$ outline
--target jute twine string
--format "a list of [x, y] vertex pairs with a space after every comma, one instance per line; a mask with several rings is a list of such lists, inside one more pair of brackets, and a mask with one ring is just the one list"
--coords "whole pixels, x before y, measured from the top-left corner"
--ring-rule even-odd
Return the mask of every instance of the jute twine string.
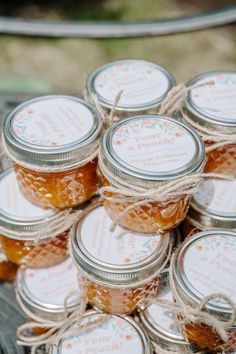
[[[154, 303], [173, 312], [174, 315], [176, 315], [176, 325], [181, 328], [184, 328], [181, 326], [191, 323], [201, 324], [205, 324], [213, 328], [219, 335], [221, 339], [225, 342], [229, 341], [230, 335], [229, 331], [236, 322], [236, 310], [235, 305], [229, 297], [222, 293], [217, 293], [211, 294], [205, 297], [199, 304], [193, 305], [194, 304], [189, 305], [184, 302], [180, 297], [177, 291], [175, 282], [173, 276], [174, 258], [172, 255], [169, 277], [170, 285], [174, 298], [176, 302], [172, 302], [167, 300], [159, 299], [155, 299]], [[230, 317], [227, 321], [222, 321], [218, 319], [204, 309], [207, 304], [214, 299], [217, 300], [222, 299], [229, 305], [232, 310], [232, 313]], [[183, 329], [183, 333], [186, 338], [184, 330]], [[178, 317], [181, 316], [181, 319]]]
[[98, 154], [98, 148], [99, 142], [98, 144], [93, 153], [92, 153], [87, 157], [81, 160], [78, 160], [78, 164], [73, 163], [73, 164], [53, 166], [41, 165], [43, 166], [38, 166], [34, 164], [29, 164], [26, 162], [18, 159], [14, 156], [12, 154], [7, 147], [4, 138], [3, 141], [3, 147], [5, 152], [9, 159], [15, 163], [16, 164], [25, 168], [33, 171], [34, 172], [46, 172], [44, 173], [51, 172], [60, 172], [72, 170], [75, 168], [78, 168], [85, 165], [90, 162], [97, 158]]
[[201, 126], [201, 125], [193, 121], [182, 109], [181, 112], [184, 121], [193, 127], [198, 131], [201, 136], [203, 141], [206, 142], [213, 142], [212, 144], [206, 147], [206, 152], [209, 152], [221, 147], [226, 146], [224, 145], [236, 144], [236, 133], [225, 133], [211, 129], [208, 127]]
[[182, 83], [175, 86], [170, 90], [164, 100], [162, 101], [160, 109], [158, 113], [158, 114], [163, 115], [171, 116], [182, 108], [184, 101], [185, 101], [190, 90], [197, 88], [209, 86], [211, 86], [215, 84], [215, 80], [210, 80], [208, 81], [194, 84], [187, 87]]
[[116, 96], [112, 108], [109, 113], [102, 107], [96, 94], [91, 94], [91, 97], [92, 101], [96, 108], [98, 112], [101, 116], [103, 119], [105, 127], [107, 128], [113, 124], [114, 123], [120, 120], [120, 119], [115, 113], [117, 106], [120, 100], [123, 93], [123, 90], [121, 90]]

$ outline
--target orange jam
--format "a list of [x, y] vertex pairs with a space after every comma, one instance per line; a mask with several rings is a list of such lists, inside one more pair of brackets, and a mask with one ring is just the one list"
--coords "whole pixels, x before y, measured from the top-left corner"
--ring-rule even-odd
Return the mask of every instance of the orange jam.
[[15, 280], [16, 274], [18, 267], [18, 266], [7, 259], [4, 254], [1, 253], [1, 248], [0, 250], [0, 281], [6, 281], [11, 282]]
[[39, 326], [33, 328], [34, 335], [39, 335], [45, 333], [50, 327], [44, 328], [40, 327], [39, 318], [42, 323], [48, 324], [53, 321], [63, 321], [65, 313], [64, 302], [68, 295], [73, 292], [77, 293], [79, 297], [71, 296], [67, 302], [67, 308], [70, 314], [75, 309], [78, 304], [80, 298], [83, 294], [81, 289], [78, 287], [77, 276], [77, 271], [69, 256], [66, 260], [59, 264], [48, 268], [39, 269], [29, 268], [20, 268], [17, 275], [16, 288], [17, 299], [21, 308], [31, 322], [38, 324]]
[[120, 118], [122, 118], [133, 115], [146, 114], [151, 110], [157, 111], [160, 107], [161, 103], [171, 88], [175, 85], [175, 81], [172, 75], [164, 68], [154, 63], [143, 60], [119, 60], [104, 65], [96, 69], [88, 78], [86, 86], [88, 99], [92, 101], [95, 94], [104, 111], [109, 114], [113, 108], [118, 94], [122, 89], [122, 93], [120, 98], [116, 105], [115, 114]]
[[[202, 84], [212, 82], [212, 84], [194, 88], [190, 90], [185, 106], [184, 118], [195, 127], [199, 134], [205, 138], [207, 147], [215, 143], [219, 142], [220, 135], [224, 135], [223, 141], [225, 141], [225, 145], [207, 152], [207, 162], [205, 168], [205, 172], [216, 172], [236, 175], [236, 89], [236, 72], [228, 72], [209, 72], [198, 76], [189, 81], [188, 86]], [[231, 138], [234, 143], [229, 143]], [[210, 138], [208, 141], [207, 134]], [[229, 142], [227, 145], [227, 139]]]
[[[194, 175], [202, 170], [204, 158], [204, 147], [198, 135], [189, 127], [173, 119], [161, 116], [149, 115], [127, 118], [117, 123], [107, 130], [103, 140], [99, 163], [101, 185], [106, 188], [102, 194], [104, 207], [114, 222], [132, 231], [145, 233], [162, 232], [167, 232], [175, 228], [185, 217], [188, 209], [191, 194], [184, 191], [175, 196], [174, 192], [179, 192], [179, 186], [173, 192], [173, 197], [159, 198], [159, 195], [153, 197], [155, 190], [174, 181], [178, 183], [179, 179], [186, 176]], [[145, 195], [149, 190], [154, 190], [149, 197]], [[137, 193], [141, 191], [140, 198]]]
[[97, 177], [96, 172], [97, 160], [96, 156], [102, 129], [102, 118], [96, 114], [95, 109], [89, 104], [75, 97], [55, 95], [34, 99], [19, 106], [9, 114], [4, 123], [4, 138], [5, 150], [14, 163], [14, 167], [21, 190], [25, 197], [34, 203], [43, 207], [68, 208], [82, 203], [90, 199], [97, 189]]
[[0, 175], [0, 192], [1, 196], [0, 203], [0, 244], [3, 252], [11, 262], [20, 265], [34, 267], [48, 267], [61, 262], [68, 256], [68, 236], [70, 227], [73, 223], [73, 219], [70, 209], [63, 211], [59, 211], [55, 209], [48, 209], [37, 206], [28, 201], [21, 193], [16, 178], [15, 174], [11, 168]]
[[112, 221], [102, 205], [96, 205], [86, 210], [72, 231], [72, 255], [75, 263], [81, 275], [79, 281], [85, 289], [89, 302], [95, 309], [114, 314], [128, 314], [139, 308], [144, 308], [152, 299], [156, 297], [159, 289], [160, 277], [160, 271], [164, 267], [168, 260], [168, 251], [170, 238], [166, 235], [161, 235], [155, 234], [149, 235], [131, 232], [119, 226], [116, 227], [114, 231], [111, 231]]
[[31, 171], [19, 165], [14, 166], [19, 184], [22, 192], [27, 199], [36, 204], [43, 206], [62, 208], [69, 207], [73, 205], [80, 204], [90, 199], [95, 192], [97, 187], [97, 178], [96, 171], [97, 161], [95, 160], [81, 167], [71, 170], [63, 172], [46, 173], [34, 171]]
[[[212, 316], [212, 320], [205, 323], [202, 316], [198, 318], [196, 313], [196, 319], [185, 317], [186, 322], [183, 325], [183, 333], [185, 337], [191, 344], [195, 345], [201, 350], [219, 352], [220, 347], [229, 347], [232, 351], [231, 338], [236, 335], [235, 323], [229, 323], [232, 315], [232, 311], [235, 311], [223, 296], [225, 296], [234, 303], [236, 302], [236, 295], [235, 291], [236, 287], [235, 267], [236, 251], [236, 233], [225, 230], [212, 230], [200, 232], [186, 239], [175, 253], [172, 264], [171, 271], [173, 280], [171, 284], [175, 300], [179, 306], [188, 306], [189, 310], [186, 314], [191, 313], [191, 306], [194, 309], [200, 309], [200, 303], [205, 302], [205, 304], [200, 311], [207, 312]], [[216, 319], [222, 322], [230, 335], [228, 342], [223, 339], [213, 325]], [[214, 296], [206, 302], [205, 300], [207, 296]], [[183, 312], [179, 314], [183, 320]]]

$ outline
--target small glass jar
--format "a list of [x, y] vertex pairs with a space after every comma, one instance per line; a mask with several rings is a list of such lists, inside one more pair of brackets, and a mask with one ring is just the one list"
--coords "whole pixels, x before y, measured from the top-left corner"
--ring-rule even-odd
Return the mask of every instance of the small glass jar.
[[[199, 127], [199, 133], [201, 136], [201, 129], [209, 128], [212, 136], [217, 136], [218, 133], [229, 134], [234, 134], [234, 138], [236, 135], [236, 72], [218, 71], [220, 72], [208, 72], [195, 77], [187, 83], [187, 86], [213, 81], [215, 84], [195, 88], [190, 90], [185, 106], [184, 113], [188, 116], [188, 120], [192, 121], [194, 125], [197, 123]], [[219, 147], [207, 153], [208, 160], [204, 169], [208, 172], [221, 172], [236, 175], [236, 143], [234, 144], [230, 144]], [[206, 145], [211, 145], [213, 141], [208, 141]]]
[[83, 100], [69, 96], [53, 95], [31, 100], [20, 105], [9, 114], [4, 123], [4, 143], [6, 152], [13, 161], [18, 180], [22, 193], [32, 202], [44, 207], [68, 208], [82, 203], [90, 198], [96, 190], [97, 184], [96, 168], [97, 164], [96, 153], [102, 132], [102, 118], [95, 113], [95, 109]]
[[68, 238], [69, 230], [73, 222], [72, 210], [68, 209], [63, 211], [38, 207], [27, 200], [21, 193], [16, 178], [15, 174], [11, 168], [0, 175], [0, 243], [2, 251], [7, 257], [12, 262], [19, 265], [39, 268], [52, 266], [63, 261], [68, 255]]
[[[115, 187], [119, 190], [123, 189], [129, 193], [131, 187], [135, 191], [141, 188], [145, 190], [157, 188], [164, 184], [185, 176], [192, 175], [202, 171], [205, 156], [203, 143], [195, 131], [188, 126], [173, 119], [161, 116], [148, 115], [127, 118], [115, 124], [105, 132], [102, 144], [99, 164], [101, 185]], [[132, 205], [127, 198], [127, 202], [123, 197], [122, 192], [105, 192], [103, 196], [103, 203], [108, 213], [114, 222], [132, 231], [148, 233], [169, 231], [175, 228], [184, 219], [188, 209], [190, 198], [190, 193], [176, 197], [171, 200], [159, 201], [151, 201], [133, 208], [126, 213], [126, 209]]]
[[15, 280], [18, 267], [17, 265], [7, 259], [7, 258], [2, 252], [0, 247], [0, 281], [6, 281], [11, 282]]
[[[115, 315], [107, 316], [103, 314], [99, 314], [93, 311], [86, 312], [82, 321], [81, 325], [86, 327], [89, 323], [91, 328], [89, 331], [81, 330], [76, 324], [76, 320], [67, 330], [73, 330], [73, 334], [69, 334], [59, 341], [59, 345], [54, 345], [49, 353], [50, 354], [87, 353], [96, 354], [100, 353], [115, 354], [125, 354], [129, 353], [142, 354], [150, 354], [152, 353], [150, 344], [146, 334], [134, 320], [128, 316], [124, 317]], [[78, 333], [76, 333], [76, 328], [78, 328]], [[91, 325], [94, 321], [94, 326]]]
[[[77, 292], [78, 296], [71, 295], [67, 301], [67, 308], [70, 314], [79, 304], [79, 297], [81, 293], [81, 299], [83, 295], [82, 290], [78, 287], [77, 276], [77, 271], [70, 257], [68, 257], [65, 261], [53, 267], [40, 269], [28, 268], [20, 268], [17, 274], [16, 287], [16, 293], [18, 302], [23, 311], [31, 322], [44, 323], [61, 321], [65, 319], [65, 308], [64, 304], [67, 297], [71, 292]], [[46, 331], [50, 327], [44, 328], [39, 327], [34, 327], [33, 331], [36, 335]]]
[[104, 65], [96, 69], [88, 78], [86, 86], [88, 99], [91, 99], [91, 95], [95, 94], [104, 110], [109, 114], [113, 107], [118, 93], [122, 90], [122, 94], [114, 112], [119, 118], [123, 118], [132, 115], [146, 114], [154, 110], [157, 114], [157, 111], [160, 107], [161, 103], [171, 88], [175, 85], [175, 81], [172, 75], [164, 68], [154, 63], [143, 60], [119, 60]]
[[[163, 350], [178, 353], [188, 353], [194, 352], [195, 348], [191, 347], [191, 345], [186, 341], [176, 325], [175, 316], [171, 310], [166, 309], [162, 307], [157, 304], [150, 304], [145, 310], [140, 312], [138, 318], [142, 326], [153, 342], [157, 345], [156, 352], [158, 354], [158, 348], [161, 348]], [[173, 301], [173, 296], [170, 288], [169, 281], [169, 277], [168, 272], [164, 273], [162, 279], [161, 288], [159, 293], [158, 298], [162, 300]]]
[[[223, 294], [236, 304], [236, 275], [235, 271], [236, 261], [236, 233], [230, 232], [226, 230], [212, 230], [198, 233], [186, 239], [175, 253], [173, 258], [171, 271], [173, 280], [171, 284], [173, 294], [177, 303], [181, 306], [187, 306], [197, 308], [206, 297], [213, 294]], [[214, 327], [209, 324], [202, 322], [191, 322], [183, 324], [183, 332], [185, 337], [188, 341], [202, 350], [220, 352], [227, 348], [229, 342], [225, 343]], [[223, 322], [228, 322], [232, 315], [232, 309], [226, 301], [218, 297], [207, 302], [202, 310], [207, 312], [217, 319]], [[236, 322], [229, 329], [230, 337], [235, 337], [236, 333]]]
[[236, 180], [231, 180], [207, 179], [202, 182], [201, 190], [193, 196], [187, 216], [182, 225], [182, 232], [184, 237], [190, 236], [195, 233], [209, 229], [228, 229], [229, 231], [236, 230], [236, 199], [233, 197], [236, 192]]
[[112, 222], [102, 205], [95, 205], [87, 209], [81, 217], [77, 224], [73, 227], [71, 235], [71, 249], [72, 257], [81, 275], [80, 280], [86, 290], [88, 301], [95, 309], [101, 310], [107, 313], [118, 314], [127, 314], [131, 313], [136, 309], [145, 307], [153, 297], [156, 297], [159, 289], [160, 277], [159, 272], [168, 260], [168, 251], [170, 243], [170, 238], [166, 235], [162, 236], [157, 234], [149, 235], [134, 233], [117, 226], [115, 230], [111, 230]]

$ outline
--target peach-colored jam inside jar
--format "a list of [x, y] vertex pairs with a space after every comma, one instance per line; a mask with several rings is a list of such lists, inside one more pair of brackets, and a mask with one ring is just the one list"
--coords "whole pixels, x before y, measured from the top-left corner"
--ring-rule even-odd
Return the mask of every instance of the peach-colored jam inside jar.
[[95, 309], [114, 314], [127, 314], [132, 313], [135, 309], [144, 308], [152, 299], [156, 297], [159, 289], [161, 267], [164, 267], [168, 260], [168, 250], [170, 246], [168, 235], [160, 235], [156, 234], [150, 235], [140, 234], [131, 232], [121, 227], [117, 226], [114, 231], [111, 230], [112, 220], [107, 214], [103, 206], [96, 205], [87, 209], [73, 229], [71, 241], [72, 256], [81, 276], [80, 281], [83, 285], [86, 291], [89, 302]]
[[134, 59], [132, 60], [119, 60], [108, 63], [96, 69], [88, 78], [86, 86], [88, 99], [92, 99], [92, 95], [96, 95], [97, 99], [104, 110], [109, 114], [113, 108], [118, 93], [122, 90], [122, 94], [116, 105], [115, 114], [121, 118], [135, 115], [146, 114], [151, 110], [157, 111], [160, 107], [161, 103], [171, 89], [175, 85], [175, 81], [171, 73], [164, 68], [154, 63], [147, 61]]
[[[236, 326], [235, 315], [236, 293], [236, 278], [235, 274], [236, 258], [236, 233], [225, 230], [211, 230], [198, 233], [186, 239], [178, 249], [174, 255], [170, 271], [172, 275], [171, 288], [176, 302], [180, 307], [179, 314], [182, 318], [183, 322], [182, 328], [184, 336], [190, 343], [207, 352], [231, 352], [235, 347]], [[226, 333], [225, 338], [221, 333], [220, 328], [225, 329]], [[203, 313], [207, 313], [209, 317], [205, 318]], [[191, 312], [193, 307], [196, 312]], [[195, 313], [195, 316], [188, 315]]]
[[44, 207], [68, 208], [82, 203], [90, 198], [96, 190], [97, 184], [96, 168], [97, 164], [96, 153], [102, 131], [102, 121], [91, 105], [75, 97], [54, 95], [56, 96], [41, 97], [24, 103], [11, 112], [4, 122], [4, 140], [5, 150], [14, 163], [14, 167], [21, 190], [25, 197], [34, 203]]
[[[158, 200], [158, 196], [150, 201], [142, 203], [142, 199], [146, 201], [146, 195], [136, 198], [136, 191], [142, 190], [144, 194], [149, 190], [157, 188], [169, 182], [178, 181], [178, 178], [190, 175], [194, 175], [203, 169], [204, 156], [204, 146], [199, 136], [188, 126], [170, 118], [152, 115], [145, 115], [126, 118], [110, 127], [105, 134], [103, 139], [99, 161], [99, 173], [102, 187], [112, 187], [113, 191], [107, 190], [102, 193], [104, 207], [114, 222], [132, 231], [148, 233], [159, 232], [167, 232], [173, 229], [184, 219], [188, 209], [191, 193], [183, 193], [172, 198]], [[132, 207], [132, 202], [141, 202], [139, 205]], [[131, 192], [130, 198], [125, 198], [124, 191], [127, 196]], [[126, 211], [129, 206], [130, 210]]]
[[186, 237], [207, 229], [227, 229], [236, 231], [236, 199], [233, 197], [236, 193], [236, 179], [232, 180], [207, 179], [202, 182], [200, 191], [193, 196], [187, 216], [182, 225], [183, 236]]
[[68, 255], [68, 236], [69, 230], [73, 222], [73, 218], [70, 209], [63, 211], [38, 207], [27, 200], [20, 191], [16, 178], [15, 173], [10, 169], [0, 175], [0, 243], [2, 251], [10, 261], [18, 265], [39, 268], [50, 267], [63, 261]]
[[[189, 85], [208, 83], [212, 82], [212, 84], [194, 88], [190, 90], [188, 97], [185, 104], [184, 113], [184, 118], [187, 117], [188, 122], [194, 126], [199, 134], [205, 137], [206, 145], [210, 147], [212, 144], [221, 142], [219, 139], [222, 134], [225, 144], [207, 152], [207, 162], [205, 167], [205, 171], [210, 172], [216, 172], [236, 175], [236, 72], [218, 71], [214, 72], [208, 72], [195, 77], [186, 84]], [[210, 131], [207, 134], [206, 129]], [[209, 139], [206, 138], [209, 134]]]

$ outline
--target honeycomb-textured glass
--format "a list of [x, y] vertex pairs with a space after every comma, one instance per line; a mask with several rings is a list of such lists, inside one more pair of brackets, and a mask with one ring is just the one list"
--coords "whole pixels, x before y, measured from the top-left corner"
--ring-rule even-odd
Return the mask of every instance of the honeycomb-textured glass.
[[3, 252], [7, 257], [11, 261], [19, 265], [34, 268], [44, 268], [52, 266], [58, 264], [66, 259], [68, 255], [68, 236], [69, 232], [68, 230], [63, 233], [53, 238], [42, 239], [37, 242], [31, 241], [26, 241], [11, 239], [11, 238], [0, 235], [0, 242]]
[[[132, 231], [142, 233], [153, 233], [158, 232], [162, 233], [171, 231], [179, 225], [184, 219], [187, 213], [189, 207], [190, 197], [188, 196], [184, 196], [173, 200], [165, 202], [151, 202], [145, 205], [136, 207], [125, 213], [124, 212], [130, 204], [125, 202], [115, 202], [111, 200], [104, 199], [103, 204], [107, 212], [114, 222]], [[109, 185], [109, 182], [102, 177], [99, 172], [99, 179], [103, 185]]]
[[96, 283], [85, 277], [79, 277], [79, 281], [80, 285], [84, 286], [86, 290], [87, 297], [89, 302], [96, 310], [100, 310], [107, 313], [114, 314], [129, 314], [138, 309], [144, 309], [152, 299], [156, 298], [159, 290], [160, 280], [159, 276], [139, 286], [135, 287], [114, 288]]
[[197, 347], [201, 350], [205, 350], [213, 352], [225, 352], [224, 349], [228, 352], [229, 351], [231, 352], [236, 349], [236, 331], [231, 331], [228, 342], [224, 342], [219, 335], [213, 328], [206, 324], [200, 323], [199, 324], [193, 323], [188, 324], [184, 325], [184, 333], [186, 338], [189, 342]]
[[47, 173], [30, 170], [18, 165], [14, 166], [21, 191], [28, 200], [40, 206], [45, 207], [68, 208], [80, 204], [90, 199], [96, 190], [97, 186], [97, 177], [96, 172], [97, 160], [92, 161], [83, 166], [68, 171]]
[[223, 147], [214, 150], [207, 153], [207, 162], [205, 167], [205, 171], [208, 172], [225, 173], [230, 174], [236, 176], [236, 144], [234, 145], [227, 145]]

